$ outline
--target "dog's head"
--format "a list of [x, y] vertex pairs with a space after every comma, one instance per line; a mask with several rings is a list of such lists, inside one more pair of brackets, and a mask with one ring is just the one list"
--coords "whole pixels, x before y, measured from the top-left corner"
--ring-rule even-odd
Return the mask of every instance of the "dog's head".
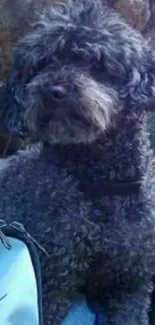
[[46, 13], [35, 27], [34, 31], [18, 44], [15, 54], [15, 59], [12, 73], [9, 84], [16, 99], [23, 107], [23, 115], [26, 126], [32, 134], [36, 134], [40, 139], [54, 143], [76, 143], [81, 142], [88, 143], [99, 137], [110, 125], [115, 115], [123, 108], [129, 105], [134, 108], [150, 106], [154, 97], [154, 80], [152, 68], [152, 55], [142, 37], [132, 29], [121, 19], [119, 15], [102, 5], [100, 1], [86, 0], [76, 1], [68, 0], [63, 4], [59, 4]]

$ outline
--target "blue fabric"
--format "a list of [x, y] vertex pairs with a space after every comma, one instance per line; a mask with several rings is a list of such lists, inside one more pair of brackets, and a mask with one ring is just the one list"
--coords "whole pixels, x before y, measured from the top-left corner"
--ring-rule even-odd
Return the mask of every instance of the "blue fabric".
[[105, 316], [103, 307], [97, 302], [91, 302], [89, 306], [94, 313], [95, 315], [95, 324], [93, 325], [105, 325], [107, 324], [106, 320], [106, 316]]
[[89, 309], [85, 300], [82, 296], [80, 299], [76, 301], [70, 309], [67, 316], [64, 321], [62, 325], [85, 325], [83, 324], [91, 325], [95, 325], [95, 316], [93, 312]]
[[62, 325], [86, 325], [84, 324], [91, 325], [106, 325], [103, 310], [101, 310], [100, 306], [96, 305], [94, 305], [92, 310], [88, 308], [88, 306], [86, 301], [82, 296], [80, 299], [76, 301], [70, 309]]
[[9, 237], [9, 241], [12, 247], [11, 250], [7, 250], [4, 246], [0, 240], [0, 259], [1, 263], [0, 268], [0, 325], [39, 325], [38, 308], [38, 296], [35, 275], [30, 255], [26, 245], [21, 241], [17, 239]]
[[[0, 241], [0, 258], [2, 262], [0, 269], [0, 325], [15, 325], [19, 324], [24, 325], [39, 325], [38, 310], [38, 296], [35, 275], [30, 255], [26, 245], [20, 240], [13, 238], [9, 238], [12, 248], [11, 250], [7, 250]], [[68, 312], [67, 316], [61, 325], [105, 325], [103, 309], [99, 305], [94, 303], [88, 307], [88, 305], [85, 298], [81, 296], [72, 306]]]

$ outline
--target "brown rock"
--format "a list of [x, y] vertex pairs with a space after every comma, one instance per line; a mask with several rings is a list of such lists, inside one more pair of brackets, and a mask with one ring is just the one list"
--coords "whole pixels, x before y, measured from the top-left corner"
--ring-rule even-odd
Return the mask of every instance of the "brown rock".
[[8, 28], [2, 27], [4, 28], [0, 28], [0, 80], [4, 79], [7, 75], [9, 71], [10, 62], [11, 60], [12, 49], [11, 40], [10, 31]]
[[154, 0], [151, 0], [150, 2], [151, 14], [150, 19], [146, 28], [144, 32], [144, 36], [155, 46], [155, 5]]
[[132, 26], [133, 27], [140, 31], [143, 31], [147, 24], [149, 20], [150, 16], [150, 9], [149, 0], [117, 0], [115, 4], [115, 7], [122, 15]]
[[0, 0], [0, 80], [5, 80], [8, 74], [10, 66], [12, 56], [12, 52], [13, 44], [20, 38], [30, 30], [31, 26], [31, 22], [36, 18], [36, 14], [41, 11], [41, 10], [52, 2], [52, 0]]

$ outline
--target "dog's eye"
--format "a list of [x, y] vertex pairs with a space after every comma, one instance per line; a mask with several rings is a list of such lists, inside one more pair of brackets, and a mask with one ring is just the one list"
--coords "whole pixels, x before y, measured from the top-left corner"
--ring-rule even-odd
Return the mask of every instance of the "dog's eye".
[[67, 91], [63, 86], [55, 85], [57, 86], [53, 86], [51, 90], [52, 97], [54, 100], [58, 100], [59, 101], [64, 99], [67, 95]]

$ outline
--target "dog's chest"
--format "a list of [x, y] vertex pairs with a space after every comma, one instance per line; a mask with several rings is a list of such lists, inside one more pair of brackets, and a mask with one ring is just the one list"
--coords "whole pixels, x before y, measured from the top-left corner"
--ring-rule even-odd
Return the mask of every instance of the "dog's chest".
[[[72, 268], [79, 281], [84, 281], [88, 274], [92, 280], [94, 267], [98, 278], [103, 277], [110, 283], [119, 273], [119, 279], [130, 275], [131, 281], [143, 270], [147, 269], [155, 257], [152, 248], [155, 247], [155, 234], [154, 230], [150, 228], [150, 220], [151, 215], [146, 215], [139, 197], [117, 196], [112, 197], [104, 195], [102, 200], [93, 200], [92, 197], [85, 196], [85, 193], [79, 190], [79, 186], [78, 179], [67, 173], [59, 173], [59, 177], [56, 177], [54, 181], [51, 176], [50, 182], [45, 182], [46, 178], [44, 173], [44, 186], [36, 194], [35, 198], [38, 209], [38, 238], [53, 258], [49, 266], [45, 265], [48, 270], [48, 274], [58, 274], [63, 284], [63, 276], [60, 271], [63, 267], [64, 271]], [[39, 231], [41, 222], [39, 220], [42, 220], [43, 230], [42, 235]]]
[[[124, 256], [125, 260], [129, 256], [131, 251], [133, 256], [142, 252], [144, 247], [144, 241], [149, 248], [154, 234], [154, 221], [151, 209], [146, 201], [140, 196], [130, 195], [113, 196], [107, 195], [104, 192], [102, 197], [102, 184], [100, 180], [100, 173], [91, 170], [92, 165], [86, 169], [82, 168], [77, 170], [75, 162], [73, 168], [68, 168], [64, 160], [58, 164], [58, 160], [47, 162], [47, 157], [39, 168], [39, 175], [38, 184], [33, 185], [36, 187], [35, 194], [33, 198], [32, 207], [29, 202], [30, 214], [35, 213], [38, 217], [38, 225], [41, 221], [44, 229], [42, 233], [49, 234], [51, 238], [46, 242], [49, 248], [49, 241], [51, 240], [52, 248], [58, 242], [63, 248], [66, 244], [66, 250], [76, 250], [76, 256], [82, 256], [96, 254], [108, 255], [112, 260], [117, 254], [117, 258]], [[48, 236], [43, 235], [44, 244]], [[37, 173], [36, 165], [35, 167], [35, 173]], [[152, 231], [150, 226], [152, 222]]]
[[[145, 211], [143, 211], [143, 205], [139, 197], [119, 196], [112, 196], [103, 195], [103, 199], [100, 194], [100, 200], [93, 199], [93, 195], [89, 197], [80, 187], [78, 178], [65, 172], [58, 175], [51, 186], [51, 180], [46, 183], [45, 174], [44, 177], [44, 187], [36, 192], [36, 204], [42, 212], [42, 219], [46, 212], [46, 235], [43, 239], [45, 244], [48, 236], [47, 246], [49, 247], [57, 254], [58, 248], [57, 243], [59, 243], [59, 249], [66, 250], [66, 255], [74, 257], [77, 265], [84, 262], [87, 256], [87, 264], [91, 263], [96, 258], [106, 260], [109, 268], [117, 261], [121, 268], [123, 264], [131, 263], [138, 256], [142, 258], [145, 248], [144, 242], [149, 248], [152, 240], [150, 226], [148, 229], [149, 219], [149, 215], [145, 216]], [[147, 236], [150, 232], [150, 237]]]
[[[13, 219], [18, 216], [19, 221], [23, 222], [28, 230], [44, 247], [49, 253], [51, 261], [46, 263], [50, 273], [58, 274], [61, 277], [60, 271], [63, 265], [66, 271], [72, 266], [76, 274], [81, 274], [85, 277], [88, 269], [94, 269], [95, 264], [98, 270], [102, 270], [102, 274], [106, 279], [110, 269], [114, 271], [110, 273], [114, 275], [116, 270], [119, 275], [124, 268], [131, 271], [137, 259], [139, 272], [150, 265], [155, 258], [155, 223], [152, 209], [149, 205], [146, 200], [139, 196], [116, 196], [102, 195], [102, 187], [99, 188], [99, 199], [95, 192], [94, 184], [98, 184], [98, 173], [93, 171], [94, 178], [91, 178], [92, 174], [91, 168], [86, 170], [82, 169], [77, 173], [76, 163], [73, 174], [66, 166], [62, 158], [62, 165], [58, 164], [58, 160], [53, 158], [50, 153], [50, 160], [45, 154], [32, 164], [24, 169], [25, 176], [21, 178], [20, 174], [16, 181], [18, 186], [13, 187], [14, 209], [9, 209], [9, 205], [5, 205], [5, 220], [10, 214]], [[82, 185], [89, 180], [90, 192], [90, 197]], [[93, 191], [90, 190], [94, 187]]]

